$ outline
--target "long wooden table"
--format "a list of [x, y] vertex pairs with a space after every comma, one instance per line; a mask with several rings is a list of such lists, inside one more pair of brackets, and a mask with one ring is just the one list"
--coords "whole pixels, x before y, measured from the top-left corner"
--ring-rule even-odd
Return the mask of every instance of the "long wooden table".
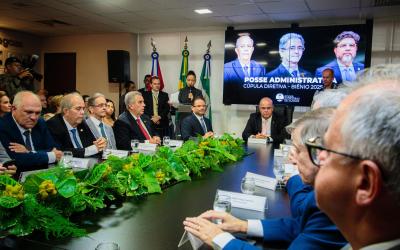
[[[193, 178], [192, 181], [179, 183], [164, 190], [161, 195], [156, 194], [139, 199], [129, 199], [118, 205], [112, 205], [108, 208], [99, 211], [95, 213], [76, 216], [73, 220], [79, 222], [89, 231], [88, 237], [58, 240], [46, 240], [41, 233], [19, 238], [12, 242], [12, 249], [38, 249], [42, 250], [53, 249], [94, 250], [99, 243], [110, 241], [118, 243], [121, 250], [163, 250], [176, 249], [181, 236], [184, 230], [182, 223], [186, 216], [195, 216], [207, 210], [212, 208], [215, 195], [217, 189], [240, 192], [240, 183], [247, 171], [273, 177], [273, 150], [269, 144], [258, 149], [248, 149], [249, 156], [245, 157], [243, 161], [225, 167], [225, 171], [221, 173], [217, 172], [205, 172], [202, 177]], [[268, 209], [263, 213], [240, 209], [233, 209], [232, 213], [236, 216], [249, 219], [254, 218], [260, 219], [286, 216], [290, 215], [288, 196], [284, 190], [273, 191], [264, 189], [257, 189], [255, 194], [266, 195], [268, 199]], [[180, 249], [191, 249], [189, 243]]]

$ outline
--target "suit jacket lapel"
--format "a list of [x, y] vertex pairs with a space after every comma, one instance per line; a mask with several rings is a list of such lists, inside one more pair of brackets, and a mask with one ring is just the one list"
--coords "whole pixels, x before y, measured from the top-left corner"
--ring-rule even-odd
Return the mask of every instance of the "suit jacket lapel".
[[233, 65], [233, 69], [232, 69], [238, 76], [238, 78], [243, 79], [244, 79], [244, 73], [242, 69], [242, 67], [238, 59], [237, 59], [231, 64]]
[[259, 112], [256, 116], [256, 128], [258, 133], [261, 133], [262, 131], [262, 120], [261, 115]]

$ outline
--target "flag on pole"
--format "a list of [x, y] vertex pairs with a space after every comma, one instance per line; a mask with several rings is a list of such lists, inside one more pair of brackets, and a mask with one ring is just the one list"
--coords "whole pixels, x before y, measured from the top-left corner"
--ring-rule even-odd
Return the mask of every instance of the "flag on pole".
[[205, 98], [209, 100], [208, 106], [209, 104], [208, 117], [210, 120], [211, 123], [212, 121], [211, 101], [210, 89], [210, 85], [211, 67], [210, 62], [211, 58], [211, 54], [210, 56], [209, 52], [211, 45], [211, 41], [207, 44], [208, 48], [207, 53], [203, 55], [204, 61], [200, 78], [203, 90], [207, 96], [207, 98]]
[[185, 43], [184, 48], [182, 52], [182, 59], [180, 75], [179, 79], [178, 88], [179, 90], [187, 86], [186, 81], [186, 76], [188, 72], [189, 62], [188, 63], [189, 52], [187, 49], [187, 44], [188, 40], [186, 36], [185, 41]]
[[152, 64], [151, 75], [154, 76], [158, 76], [158, 77], [160, 81], [160, 90], [163, 90], [164, 86], [163, 78], [162, 75], [158, 58], [159, 58], [159, 54], [155, 51], [153, 51], [152, 55], [151, 53], [152, 60]]

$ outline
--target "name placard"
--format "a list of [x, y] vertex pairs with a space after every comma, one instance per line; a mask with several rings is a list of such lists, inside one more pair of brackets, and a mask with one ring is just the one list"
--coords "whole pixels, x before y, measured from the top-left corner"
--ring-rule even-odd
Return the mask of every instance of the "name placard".
[[171, 147], [181, 147], [183, 143], [183, 141], [181, 140], [170, 140], [169, 145]]
[[123, 150], [107, 149], [105, 151], [104, 149], [103, 155], [103, 159], [107, 159], [110, 155], [116, 156], [120, 158], [123, 158], [128, 156], [129, 151]]
[[276, 189], [277, 183], [278, 181], [274, 178], [253, 173], [249, 172], [247, 172], [246, 175], [246, 177], [252, 178], [254, 179], [255, 185], [264, 188], [269, 189], [274, 191]]
[[139, 143], [138, 149], [140, 150], [147, 151], [151, 151], [155, 152], [157, 147], [157, 144], [145, 143]]
[[259, 138], [249, 137], [248, 140], [248, 144], [266, 144], [268, 143], [268, 139], [267, 138], [263, 139], [264, 138]]
[[231, 200], [231, 206], [233, 207], [245, 209], [253, 210], [261, 212], [264, 212], [267, 198], [265, 197], [258, 196], [240, 193], [234, 192], [225, 191], [221, 190], [217, 190], [217, 194], [219, 195], [223, 195], [230, 196]]

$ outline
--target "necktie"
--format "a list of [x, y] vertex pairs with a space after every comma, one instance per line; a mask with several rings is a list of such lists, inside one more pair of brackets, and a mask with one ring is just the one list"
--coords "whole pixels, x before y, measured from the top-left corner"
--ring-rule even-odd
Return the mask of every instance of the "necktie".
[[25, 145], [28, 151], [32, 151], [32, 147], [30, 137], [30, 132], [29, 130], [25, 130], [27, 131], [23, 131], [25, 132], [23, 133], [25, 137]]
[[297, 70], [293, 70], [295, 71], [291, 71], [293, 72], [291, 73], [293, 77], [297, 77], [298, 75]]
[[204, 120], [202, 116], [200, 120], [201, 121], [201, 125], [203, 129], [204, 133], [207, 133], [207, 128]]
[[103, 138], [107, 139], [107, 138], [104, 128], [104, 124], [101, 122], [99, 125], [101, 132]]
[[249, 68], [246, 64], [243, 68], [245, 76], [248, 77], [249, 77]]
[[153, 114], [154, 116], [158, 116], [158, 98], [154, 93], [153, 95]]
[[151, 138], [147, 131], [146, 130], [142, 125], [140, 119], [141, 118], [137, 118], [136, 120], [140, 130], [141, 130], [142, 134], [144, 135], [147, 140], [150, 140]]
[[349, 68], [345, 68], [344, 70], [345, 74], [345, 81], [352, 81], [352, 78], [350, 74], [350, 69]]
[[77, 132], [76, 128], [74, 128], [70, 130], [72, 134], [74, 142], [76, 146], [76, 148], [81, 149], [82, 147], [78, 140], [76, 132]]

